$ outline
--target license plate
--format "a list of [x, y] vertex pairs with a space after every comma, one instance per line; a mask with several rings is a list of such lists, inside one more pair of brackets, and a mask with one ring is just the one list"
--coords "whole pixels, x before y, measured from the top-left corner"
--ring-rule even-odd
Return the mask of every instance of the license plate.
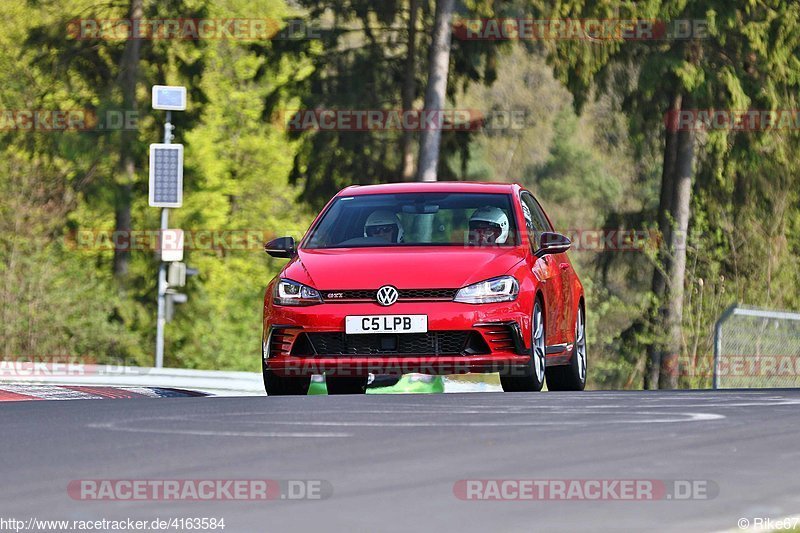
[[427, 315], [369, 315], [367, 316], [346, 316], [345, 331], [348, 334], [402, 333], [427, 333]]

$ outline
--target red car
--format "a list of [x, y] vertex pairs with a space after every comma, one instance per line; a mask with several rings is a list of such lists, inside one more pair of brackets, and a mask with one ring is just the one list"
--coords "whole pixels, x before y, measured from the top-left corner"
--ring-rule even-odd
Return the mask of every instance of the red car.
[[270, 256], [292, 259], [266, 288], [263, 321], [262, 358], [265, 389], [269, 395], [306, 394], [312, 374], [325, 374], [329, 394], [364, 393], [369, 374], [449, 374], [499, 372], [504, 391], [541, 391], [546, 378], [549, 390], [583, 390], [587, 373], [584, 290], [567, 256], [570, 240], [554, 231], [550, 221], [533, 195], [517, 184], [438, 182], [353, 186], [342, 190], [327, 204], [298, 246], [291, 237], [278, 238], [264, 245]]

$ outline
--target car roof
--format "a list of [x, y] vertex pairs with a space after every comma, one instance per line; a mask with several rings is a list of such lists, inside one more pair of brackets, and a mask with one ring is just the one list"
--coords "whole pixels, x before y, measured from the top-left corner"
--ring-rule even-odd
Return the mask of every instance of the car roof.
[[338, 194], [348, 196], [378, 194], [415, 193], [422, 192], [451, 192], [474, 193], [501, 193], [508, 194], [513, 193], [521, 188], [518, 184], [510, 183], [443, 181], [435, 182], [410, 182], [392, 183], [360, 186], [356, 185], [345, 188]]

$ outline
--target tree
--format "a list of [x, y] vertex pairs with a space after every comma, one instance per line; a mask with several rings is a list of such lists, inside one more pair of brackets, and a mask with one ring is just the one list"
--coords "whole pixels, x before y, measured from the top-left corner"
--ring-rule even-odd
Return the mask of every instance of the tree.
[[[450, 56], [454, 0], [437, 0], [435, 17], [430, 54], [427, 85], [423, 112], [441, 113], [444, 109], [450, 63]], [[437, 181], [441, 139], [441, 128], [435, 127], [422, 130], [419, 160], [418, 181]]]
[[[412, 2], [374, 2], [363, 0], [348, 0], [334, 4], [320, 0], [304, 0], [299, 4], [305, 11], [304, 18], [314, 30], [314, 37], [305, 39], [275, 39], [267, 44], [256, 43], [251, 48], [272, 63], [290, 59], [303, 65], [284, 80], [270, 83], [272, 91], [266, 99], [265, 118], [274, 121], [277, 116], [285, 126], [298, 109], [308, 113], [317, 110], [375, 110], [392, 111], [417, 108], [423, 99], [418, 90], [426, 85], [423, 73], [428, 70], [429, 50], [433, 32], [435, 3], [431, 0], [416, 0]], [[408, 179], [413, 175], [413, 152], [420, 133], [392, 129], [388, 131], [372, 131], [295, 129], [289, 128], [288, 137], [299, 140], [290, 181], [302, 187], [301, 200], [318, 209], [342, 187], [352, 184], [365, 184]], [[497, 78], [493, 59], [503, 43], [461, 41], [453, 40], [451, 49], [445, 101], [452, 101], [457, 91], [468, 83], [491, 83]], [[439, 172], [442, 179], [455, 179], [459, 173], [451, 167], [448, 156], [464, 151], [470, 132], [442, 132]], [[465, 7], [464, 16], [491, 16], [495, 8], [505, 3], [478, 0]], [[293, 102], [290, 108], [281, 108], [278, 102]]]
[[[601, 89], [617, 90], [627, 84], [614, 84], [621, 65], [626, 73], [635, 73], [636, 81], [627, 92], [624, 105], [632, 113], [632, 133], [646, 135], [652, 140], [659, 139], [663, 128], [662, 116], [671, 111], [693, 112], [693, 108], [746, 109], [772, 82], [785, 87], [794, 80], [783, 68], [779, 74], [759, 73], [759, 65], [769, 63], [771, 56], [785, 57], [793, 45], [785, 38], [794, 31], [797, 7], [773, 2], [683, 2], [661, 1], [638, 4], [625, 13], [615, 15], [623, 18], [656, 17], [662, 20], [704, 20], [709, 22], [708, 35], [694, 35], [689, 40], [673, 39], [658, 43], [630, 41], [609, 44], [593, 50], [576, 43], [557, 44], [552, 47], [556, 70], [575, 94], [578, 104], [587, 97], [594, 83]], [[695, 130], [690, 127], [679, 131], [666, 131], [663, 138], [662, 177], [656, 218], [665, 246], [661, 251], [654, 269], [652, 284], [657, 310], [648, 352], [646, 387], [676, 387], [678, 372], [678, 357], [684, 347], [682, 330], [686, 271], [687, 236], [690, 229], [693, 182], [697, 164], [709, 167], [712, 173], [720, 173], [719, 158], [704, 156], [697, 162]], [[603, 17], [603, 8], [593, 3], [577, 1], [560, 3], [553, 10], [576, 18]], [[719, 146], [727, 146], [727, 132], [708, 135]], [[766, 25], [772, 32], [764, 32]]]
[[[106, 109], [118, 110], [129, 104], [139, 111], [136, 130], [26, 132], [3, 129], [0, 179], [0, 302], [2, 306], [0, 333], [5, 355], [65, 354], [90, 357], [95, 361], [150, 365], [155, 309], [155, 262], [150, 249], [135, 249], [128, 254], [128, 274], [124, 279], [113, 275], [115, 249], [108, 240], [79, 240], [81, 235], [109, 235], [117, 228], [118, 186], [128, 183], [130, 187], [130, 227], [136, 232], [158, 228], [158, 210], [148, 207], [145, 173], [147, 144], [161, 140], [163, 114], [142, 107], [152, 83], [185, 84], [189, 91], [189, 110], [175, 116], [177, 141], [186, 144], [184, 208], [172, 212], [175, 227], [217, 234], [208, 250], [196, 242], [186, 253], [187, 260], [202, 272], [185, 288], [191, 297], [168, 326], [166, 361], [169, 366], [258, 369], [258, 358], [252, 357], [252, 339], [260, 336], [261, 286], [253, 280], [269, 280], [280, 265], [263, 254], [256, 239], [285, 232], [299, 236], [309, 221], [307, 212], [293, 201], [297, 193], [287, 182], [295, 148], [280, 131], [260, 118], [268, 85], [253, 81], [259, 68], [268, 69], [264, 79], [274, 80], [295, 70], [296, 64], [267, 65], [241, 42], [221, 39], [208, 42], [165, 40], [72, 39], [67, 31], [67, 22], [76, 18], [120, 19], [131, 15], [127, 5], [98, 5], [90, 0], [47, 0], [32, 10], [28, 5], [2, 4], [0, 12], [14, 30], [0, 35], [0, 101], [5, 109], [95, 110], [100, 119]], [[225, 5], [141, 2], [145, 18], [243, 18], [254, 12], [278, 20], [288, 11], [281, 0], [228, 0]], [[133, 162], [133, 182], [129, 182], [124, 161]], [[138, 62], [133, 61], [132, 42], [140, 45]]]
[[[419, 8], [419, 0], [409, 0], [409, 11], [407, 27], [407, 48], [403, 78], [402, 95], [402, 108], [404, 112], [412, 110], [417, 92], [416, 82], [417, 52], [417, 31]], [[415, 159], [413, 151], [414, 136], [413, 131], [407, 130], [403, 132], [402, 145], [403, 163], [402, 174], [402, 181], [412, 181], [415, 174]]]
[[[80, 19], [116, 20], [167, 19], [178, 13], [189, 20], [207, 17], [208, 9], [206, 5], [180, 1], [169, 6], [155, 2], [145, 4], [143, 0], [129, 0], [123, 10], [115, 5], [82, 5], [54, 6], [56, 17], [54, 21], [31, 28], [25, 41], [25, 49], [33, 58], [32, 65], [43, 74], [52, 73], [66, 81], [78, 95], [78, 104], [86, 109], [115, 110], [136, 114], [140, 126], [147, 123], [138, 102], [143, 98], [141, 87], [160, 83], [184, 83], [189, 87], [192, 110], [178, 119], [180, 126], [187, 126], [199, 116], [205, 98], [192, 83], [203, 71], [202, 57], [192, 53], [206, 45], [200, 40], [154, 40], [139, 38], [110, 38], [106, 35], [73, 36], [67, 30], [80, 12]], [[144, 191], [143, 169], [149, 143], [161, 137], [161, 130], [153, 123], [150, 129], [126, 129], [103, 133], [107, 140], [114, 139], [117, 143], [115, 149], [91, 150], [104, 160], [113, 159], [113, 167], [103, 181], [95, 180], [92, 185], [113, 191], [110, 200], [114, 214], [115, 230], [127, 234], [132, 228], [131, 205], [134, 197]], [[111, 264], [112, 273], [121, 278], [128, 277], [130, 254], [129, 250], [115, 250]]]
[[[136, 180], [135, 170], [136, 166], [134, 146], [135, 133], [125, 129], [120, 136], [120, 170], [123, 174], [122, 183], [118, 184], [118, 189], [115, 208], [115, 228], [117, 232], [129, 233], [131, 229], [131, 195], [133, 186]], [[122, 109], [129, 110], [136, 110], [137, 106], [136, 97], [140, 57], [141, 39], [135, 38], [126, 40], [125, 46], [120, 63], [118, 81], [122, 88]], [[114, 250], [113, 272], [116, 276], [123, 277], [128, 274], [128, 266], [130, 254], [129, 250]], [[131, 0], [128, 19], [133, 23], [142, 19], [143, 15], [143, 0]]]

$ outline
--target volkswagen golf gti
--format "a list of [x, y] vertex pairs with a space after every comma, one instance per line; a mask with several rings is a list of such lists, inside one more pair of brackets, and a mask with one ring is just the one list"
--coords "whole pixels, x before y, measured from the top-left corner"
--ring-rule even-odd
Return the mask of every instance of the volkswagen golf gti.
[[504, 391], [541, 391], [546, 379], [548, 390], [584, 390], [587, 368], [584, 291], [567, 255], [571, 241], [556, 231], [533, 194], [516, 184], [439, 182], [352, 186], [341, 191], [327, 204], [298, 245], [291, 237], [278, 238], [264, 245], [270, 256], [291, 259], [265, 290], [261, 363], [267, 395], [307, 394], [312, 374], [325, 374], [329, 394], [363, 394], [369, 374], [424, 373], [433, 375], [498, 372]]

